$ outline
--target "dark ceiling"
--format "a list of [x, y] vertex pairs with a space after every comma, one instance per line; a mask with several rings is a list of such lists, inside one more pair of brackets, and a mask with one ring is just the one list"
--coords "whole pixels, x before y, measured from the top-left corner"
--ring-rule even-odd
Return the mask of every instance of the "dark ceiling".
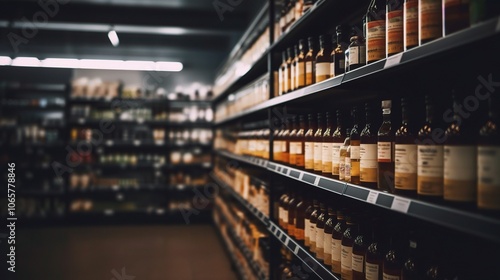
[[[263, 4], [265, 0], [147, 0], [42, 0], [41, 2], [58, 3], [58, 9], [44, 10], [36, 0], [0, 0], [0, 55], [15, 56], [94, 58], [180, 61], [184, 63], [184, 68], [188, 70], [196, 69], [208, 71], [213, 76], [222, 63]], [[116, 28], [120, 41], [119, 47], [113, 47], [106, 35], [112, 25]], [[26, 33], [34, 17], [38, 17], [43, 21], [44, 14], [48, 19], [47, 23], [38, 23], [35, 35]], [[221, 19], [214, 5], [234, 3], [242, 2], [231, 9], [224, 12]], [[18, 35], [18, 47], [14, 46], [11, 42]]]

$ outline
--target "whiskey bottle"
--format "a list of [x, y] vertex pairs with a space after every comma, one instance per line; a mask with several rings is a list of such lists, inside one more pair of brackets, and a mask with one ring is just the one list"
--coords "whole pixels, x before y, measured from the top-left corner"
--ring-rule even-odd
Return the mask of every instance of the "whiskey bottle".
[[419, 0], [404, 0], [403, 19], [404, 44], [405, 51], [410, 49], [419, 45], [418, 32], [419, 28], [418, 27], [418, 15], [419, 13], [418, 8]]
[[340, 149], [343, 144], [346, 137], [344, 133], [344, 127], [342, 121], [342, 115], [340, 110], [336, 110], [337, 120], [337, 126], [332, 136], [332, 177], [337, 180], [340, 179]]
[[377, 135], [372, 126], [373, 124], [373, 115], [369, 103], [365, 103], [366, 119], [366, 124], [363, 130], [360, 135], [360, 185], [373, 189], [377, 189]]
[[337, 210], [337, 223], [334, 228], [332, 234], [332, 271], [335, 276], [340, 277], [341, 273], [341, 261], [342, 243], [342, 239], [346, 226], [344, 218], [345, 209]]
[[402, 122], [395, 134], [395, 178], [394, 176], [395, 193], [407, 196], [414, 197], [416, 196], [417, 188], [417, 153], [416, 136], [413, 130], [413, 125], [411, 124], [410, 117], [411, 113], [409, 107], [409, 102], [406, 98], [401, 99], [402, 117]]
[[316, 51], [313, 37], [309, 37], [308, 39], [308, 43], [309, 49], [306, 55], [305, 60], [305, 68], [306, 78], [305, 85], [307, 86], [315, 83], [315, 75], [314, 71], [315, 67], [315, 63]]
[[443, 3], [444, 17], [443, 30], [443, 34], [446, 35], [456, 32], [469, 27], [470, 21], [470, 13], [469, 9], [470, 5], [469, 0], [444, 0]]
[[281, 155], [281, 163], [286, 164], [289, 162], [289, 148], [290, 136], [290, 132], [291, 122], [290, 124], [288, 120], [285, 120], [284, 125], [284, 130], [281, 136], [280, 140], [281, 148], [280, 147]]
[[323, 132], [324, 132], [322, 120], [321, 113], [317, 113], [317, 118], [316, 125], [317, 123], [317, 128], [314, 134], [313, 155], [313, 161], [314, 167], [313, 165], [314, 172], [321, 174], [322, 172], [322, 158]]
[[382, 230], [383, 226], [379, 219], [373, 219], [372, 224], [372, 230], [371, 243], [368, 245], [365, 257], [365, 272], [366, 280], [383, 280], [383, 265], [385, 249], [385, 245], [383, 239], [383, 234]]
[[404, 50], [403, 45], [403, 1], [399, 1], [387, 0], [386, 9], [386, 53], [388, 57], [401, 52]]
[[383, 121], [378, 131], [377, 153], [378, 169], [378, 189], [383, 191], [394, 192], [394, 182], [393, 184], [394, 176], [394, 133], [392, 129], [391, 118], [391, 100], [382, 100]]
[[297, 204], [298, 204], [297, 190], [295, 188], [291, 194], [290, 199], [288, 203], [288, 221], [287, 230], [289, 235], [295, 238], [296, 238], [295, 234], [296, 230], [295, 226], [296, 216], [295, 218]]
[[400, 280], [402, 271], [402, 257], [401, 250], [398, 238], [394, 235], [395, 236], [391, 236], [389, 243], [389, 247], [384, 259], [383, 264], [383, 279], [388, 280]]
[[299, 89], [305, 86], [306, 73], [305, 64], [305, 54], [304, 50], [305, 46], [305, 43], [303, 39], [301, 39], [298, 46], [299, 48], [299, 54], [298, 52], [295, 70], [296, 71], [295, 76], [296, 80], [295, 85], [296, 89]]
[[288, 207], [290, 199], [291, 199], [290, 194], [288, 191], [288, 189], [285, 189], [286, 193], [282, 201], [282, 219], [281, 217], [282, 223], [282, 229], [286, 231], [287, 231], [288, 227]]
[[386, 8], [386, 4], [384, 0], [371, 0], [366, 15], [366, 30], [365, 32], [367, 40], [366, 41], [366, 61], [368, 64], [377, 61], [386, 57], [386, 18], [385, 14]]
[[311, 252], [311, 224], [310, 219], [313, 212], [317, 209], [319, 209], [319, 203], [317, 199], [313, 199], [312, 204], [310, 204], [306, 209], [304, 222], [305, 220], [304, 227], [305, 230], [304, 235], [304, 242], [305, 246], [309, 248]]
[[407, 257], [403, 262], [401, 277], [401, 280], [418, 280], [423, 278], [423, 275], [421, 275], [421, 262], [419, 254], [419, 243], [415, 235], [415, 232], [410, 232], [408, 254], [407, 252]]
[[343, 234], [341, 244], [341, 280], [352, 280], [352, 252], [353, 248], [354, 240], [357, 235], [357, 224], [355, 220], [355, 215], [346, 215], [346, 228]]
[[354, 70], [367, 64], [366, 61], [366, 47], [364, 38], [360, 35], [353, 35], [350, 39], [350, 43], [348, 53], [349, 53], [346, 57], [346, 64], [345, 68], [346, 72]]
[[418, 17], [419, 23], [419, 44], [421, 45], [428, 42], [438, 38], [442, 37], [442, 0], [419, 0], [419, 13]]
[[282, 64], [280, 65], [279, 72], [279, 90], [278, 95], [282, 95], [288, 91], [287, 85], [288, 87], [288, 80], [287, 82], [288, 77], [287, 66], [287, 60], [286, 53], [284, 50], [282, 53]]
[[296, 161], [296, 167], [299, 168], [304, 168], [305, 166], [305, 129], [306, 131], [305, 124], [305, 120], [303, 115], [299, 116], [299, 129], [298, 129], [294, 144], [294, 150]]
[[315, 254], [317, 259], [321, 261], [324, 261], [324, 241], [325, 235], [324, 231], [326, 219], [328, 214], [325, 203], [320, 203], [320, 210], [316, 224], [316, 249]]
[[310, 228], [309, 228], [310, 248], [309, 246], [310, 252], [311, 254], [315, 255], [317, 248], [317, 226], [316, 226], [318, 218], [321, 213], [321, 203], [318, 203], [318, 205], [313, 211], [310, 216], [309, 221]]
[[280, 196], [279, 203], [279, 209], [278, 216], [279, 226], [284, 229], [285, 227], [285, 200], [288, 200], [287, 196], [288, 196], [287, 192], [285, 190], [284, 193]]
[[296, 157], [295, 146], [297, 142], [297, 138], [298, 124], [298, 119], [295, 115], [292, 119], [292, 130], [291, 130], [288, 138], [288, 142], [289, 160], [287, 164], [291, 166], [295, 166], [296, 164]]
[[369, 232], [366, 218], [361, 218], [359, 221], [357, 234], [354, 240], [352, 251], [352, 280], [365, 280], [365, 257], [367, 249], [370, 239], [370, 232]]
[[327, 79], [331, 77], [330, 68], [330, 63], [331, 45], [327, 39], [326, 35], [321, 35], [319, 38], [319, 50], [316, 56], [315, 65], [315, 82], [317, 83]]
[[332, 35], [332, 42], [336, 42], [336, 47], [332, 52], [330, 61], [331, 61], [330, 65], [331, 71], [330, 69], [331, 77], [338, 76], [345, 73], [345, 52], [349, 46], [349, 26], [345, 25], [336, 25], [336, 37]]
[[308, 129], [305, 135], [305, 170], [307, 170], [313, 172], [314, 170], [314, 145], [315, 139], [314, 134], [317, 128], [312, 114], [308, 114], [308, 118], [309, 124]]
[[298, 202], [296, 207], [295, 214], [295, 223], [294, 221], [295, 229], [295, 235], [296, 240], [300, 245], [304, 246], [305, 242], [305, 217], [307, 213], [306, 210], [309, 206], [310, 204], [308, 200], [304, 198], [303, 192], [299, 192]]
[[326, 125], [325, 130], [322, 137], [322, 171], [321, 175], [325, 176], [330, 177], [332, 173], [332, 131], [332, 126], [331, 117], [329, 112], [326, 112], [325, 116], [326, 121]]
[[273, 157], [274, 161], [278, 162], [282, 162], [282, 136], [285, 130], [284, 126], [281, 126], [283, 127], [277, 129], [274, 131], [273, 150]]
[[293, 48], [287, 48], [287, 60], [288, 80], [288, 92], [294, 91], [295, 89], [295, 82], [294, 78], [295, 76], [295, 72], [294, 74], [295, 69], [294, 65], [295, 59], [293, 52]]
[[[340, 149], [339, 154], [339, 179], [343, 181], [346, 181], [346, 173], [349, 178], [350, 176], [350, 164], [346, 167], [346, 160], [348, 153], [348, 148], [350, 144], [350, 134], [351, 130], [349, 127], [346, 131], [346, 137], [343, 144]], [[350, 163], [350, 159], [349, 162]]]
[[361, 127], [359, 115], [359, 111], [358, 107], [354, 107], [352, 111], [352, 117], [354, 124], [351, 130], [350, 137], [350, 145], [348, 149], [348, 153], [350, 157], [349, 162], [350, 160], [350, 177], [348, 180], [346, 177], [346, 181], [355, 184], [360, 184], [360, 137]]
[[324, 246], [323, 244], [324, 251], [324, 265], [331, 269], [332, 263], [332, 237], [333, 229], [337, 222], [337, 216], [336, 212], [332, 206], [328, 206], [327, 210], [328, 214], [325, 224], [324, 231]]

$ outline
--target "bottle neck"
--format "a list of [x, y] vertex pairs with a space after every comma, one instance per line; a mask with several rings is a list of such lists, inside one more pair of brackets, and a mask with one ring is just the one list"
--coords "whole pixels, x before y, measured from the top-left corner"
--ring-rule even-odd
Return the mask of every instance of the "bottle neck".
[[390, 122], [391, 120], [391, 109], [384, 109], [382, 110], [383, 112], [383, 121], [386, 122]]
[[403, 107], [402, 110], [402, 121], [404, 124], [408, 124], [409, 123], [410, 113], [408, 108]]
[[432, 106], [431, 105], [427, 105], [426, 108], [426, 122], [431, 123], [433, 122], [434, 116], [434, 111]]

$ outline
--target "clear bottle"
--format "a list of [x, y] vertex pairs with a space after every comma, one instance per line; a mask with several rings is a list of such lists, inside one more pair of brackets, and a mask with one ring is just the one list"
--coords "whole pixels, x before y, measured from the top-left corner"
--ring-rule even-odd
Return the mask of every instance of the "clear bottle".
[[327, 177], [331, 176], [332, 172], [332, 131], [332, 124], [331, 117], [329, 112], [326, 112], [325, 117], [326, 121], [326, 125], [325, 130], [322, 137], [323, 141], [322, 142], [322, 175]]
[[386, 11], [386, 53], [388, 57], [401, 52], [404, 50], [403, 35], [403, 1], [387, 0]]
[[346, 72], [351, 71], [363, 66], [366, 65], [366, 47], [364, 39], [361, 35], [355, 35], [350, 38], [351, 45], [350, 43], [349, 48], [349, 54], [348, 59], [345, 60], [349, 62], [348, 63], [346, 62], [346, 68], [345, 66]]
[[[348, 173], [349, 177], [350, 175], [350, 170], [346, 170], [346, 160], [348, 151], [347, 150], [350, 144], [350, 134], [351, 130], [349, 127], [346, 131], [346, 137], [343, 144], [340, 149], [339, 154], [339, 180], [344, 181], [346, 181], [346, 174]], [[350, 168], [350, 165], [347, 167]]]
[[323, 131], [324, 133], [322, 118], [321, 113], [317, 113], [317, 118], [316, 125], [317, 123], [317, 128], [314, 134], [313, 158], [313, 164], [314, 164], [313, 168], [314, 172], [321, 174], [322, 172], [322, 157]]
[[330, 55], [332, 51], [331, 49], [331, 45], [326, 35], [320, 35], [319, 40], [319, 50], [316, 56], [315, 65], [315, 82], [317, 83], [327, 79], [331, 77], [330, 68]]
[[377, 147], [378, 175], [378, 182], [377, 186], [379, 190], [390, 192], [394, 192], [394, 134], [391, 122], [391, 107], [392, 103], [391, 100], [382, 100], [383, 121], [378, 131]]
[[366, 44], [366, 61], [368, 64], [377, 61], [386, 57], [386, 15], [385, 17], [386, 5], [385, 0], [371, 0], [366, 15], [366, 29], [365, 33], [367, 37]]
[[373, 189], [377, 189], [377, 135], [372, 126], [373, 122], [373, 116], [370, 104], [365, 102], [366, 120], [366, 124], [363, 130], [360, 135], [360, 185]]
[[403, 16], [404, 50], [408, 50], [419, 45], [418, 32], [419, 28], [418, 27], [418, 15], [419, 13], [418, 8], [419, 0], [405, 0], [404, 3]]
[[305, 47], [305, 43], [303, 39], [301, 39], [298, 46], [299, 50], [297, 57], [295, 70], [296, 72], [295, 76], [296, 80], [295, 85], [296, 89], [299, 89], [305, 86], [306, 73], [305, 64], [305, 53], [304, 51]]
[[419, 13], [418, 17], [419, 23], [419, 44], [421, 45], [436, 39], [442, 37], [443, 33], [442, 28], [442, 0], [419, 0]]
[[394, 181], [395, 193], [398, 194], [411, 197], [416, 197], [417, 187], [417, 155], [416, 134], [414, 131], [410, 116], [411, 116], [409, 101], [404, 98], [401, 99], [402, 117], [402, 122], [395, 134], [395, 173]]
[[316, 125], [312, 114], [308, 114], [309, 125], [304, 137], [305, 141], [305, 170], [307, 170], [313, 172], [314, 170], [314, 145], [315, 139], [314, 134], [316, 130]]
[[349, 26], [345, 25], [336, 25], [336, 35], [332, 36], [332, 42], [336, 42], [336, 47], [332, 50], [330, 61], [331, 61], [330, 65], [330, 69], [331, 77], [338, 76], [345, 73], [345, 53], [349, 46]]
[[324, 241], [325, 235], [324, 231], [326, 219], [328, 214], [327, 211], [326, 206], [324, 203], [320, 203], [320, 211], [318, 215], [318, 218], [316, 222], [316, 247], [315, 254], [317, 259], [321, 261], [324, 261]]
[[315, 83], [315, 75], [314, 71], [315, 67], [315, 61], [316, 53], [314, 40], [313, 36], [308, 38], [308, 43], [309, 49], [306, 55], [305, 60], [305, 77], [306, 75], [305, 84], [307, 86]]
[[350, 179], [345, 181], [355, 184], [360, 184], [360, 137], [361, 127], [359, 115], [359, 108], [355, 106], [352, 111], [353, 126], [351, 130], [350, 137], [350, 145], [348, 150], [350, 165]]

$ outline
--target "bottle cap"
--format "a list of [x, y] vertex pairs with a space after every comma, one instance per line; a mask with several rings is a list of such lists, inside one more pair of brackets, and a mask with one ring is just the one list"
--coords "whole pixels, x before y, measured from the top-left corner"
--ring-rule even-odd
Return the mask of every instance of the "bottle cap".
[[382, 103], [382, 109], [390, 109], [392, 105], [392, 101], [390, 100], [383, 100]]

